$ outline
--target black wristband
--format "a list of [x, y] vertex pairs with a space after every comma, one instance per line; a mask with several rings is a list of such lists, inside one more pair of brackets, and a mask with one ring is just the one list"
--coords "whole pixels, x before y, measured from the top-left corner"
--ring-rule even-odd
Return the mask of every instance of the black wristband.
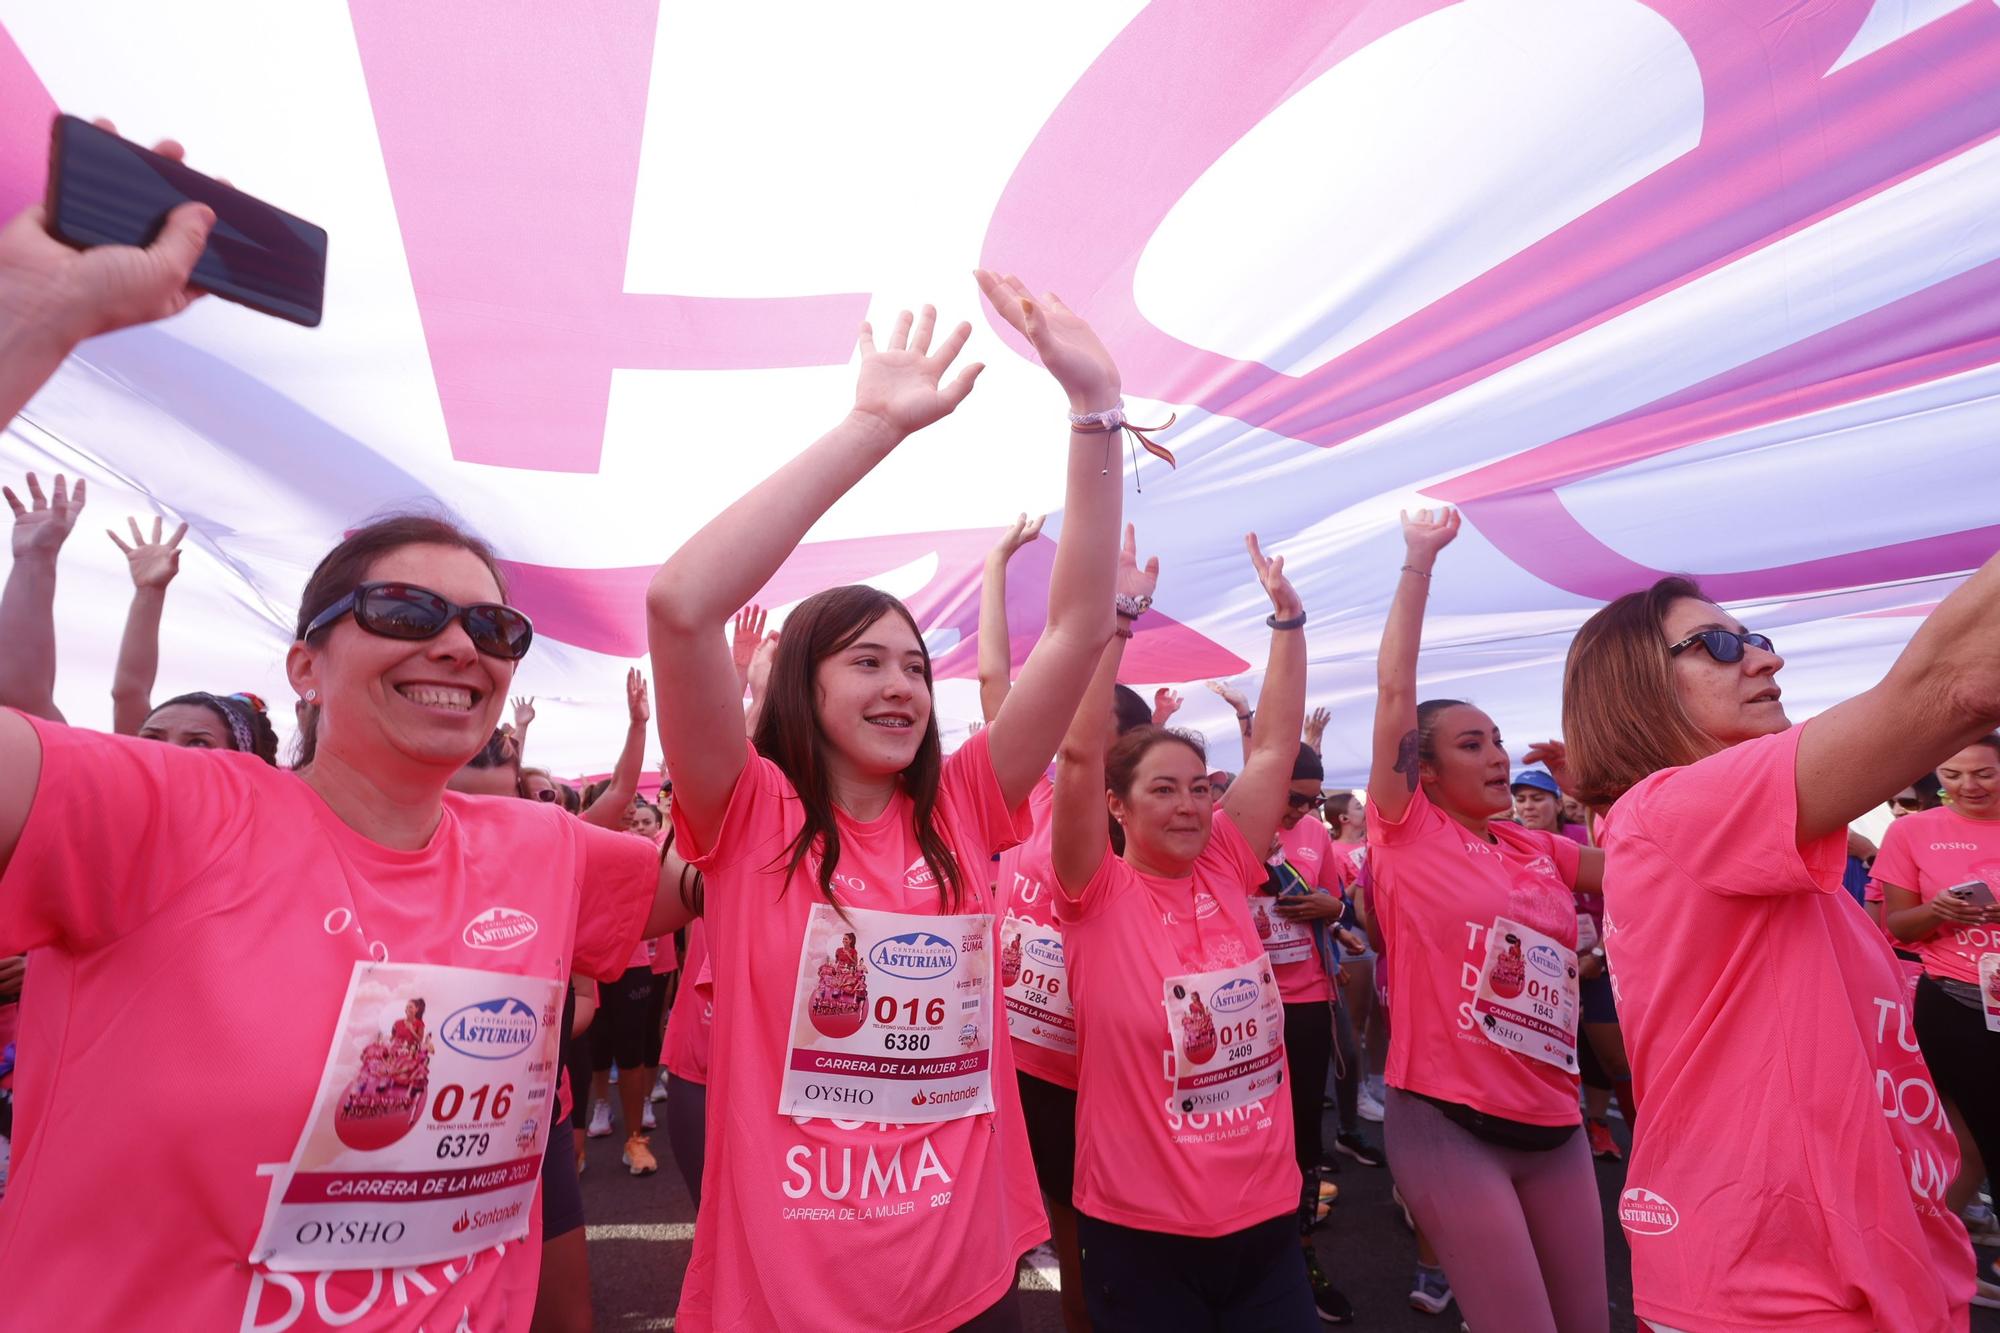
[[1266, 623], [1272, 630], [1283, 631], [1301, 629], [1307, 624], [1307, 615], [1302, 610], [1297, 616], [1283, 620], [1278, 619], [1275, 613], [1267, 617]]

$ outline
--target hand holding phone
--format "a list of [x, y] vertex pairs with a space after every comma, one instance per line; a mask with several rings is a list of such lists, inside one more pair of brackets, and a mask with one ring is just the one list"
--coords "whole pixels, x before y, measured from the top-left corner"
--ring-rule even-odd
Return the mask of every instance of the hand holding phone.
[[1953, 885], [1940, 892], [1933, 901], [1934, 910], [1940, 919], [1957, 924], [1975, 924], [1986, 918], [1988, 911], [1995, 907], [1995, 898], [1991, 887], [1982, 881], [1975, 880]]
[[[322, 229], [184, 165], [179, 145], [166, 141], [150, 151], [117, 136], [108, 122], [92, 124], [64, 114], [51, 127], [51, 163], [44, 221], [50, 235], [83, 252], [77, 271], [91, 277], [93, 304], [102, 309], [103, 321], [84, 335], [175, 314], [202, 291], [308, 326], [318, 325], [322, 314], [327, 235]], [[193, 260], [182, 266], [199, 222]]]

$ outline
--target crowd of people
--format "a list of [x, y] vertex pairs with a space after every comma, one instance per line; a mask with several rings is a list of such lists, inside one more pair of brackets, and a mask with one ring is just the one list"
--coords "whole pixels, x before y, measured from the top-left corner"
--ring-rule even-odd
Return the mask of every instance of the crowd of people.
[[[601, 783], [572, 785], [528, 763], [534, 700], [508, 697], [535, 633], [487, 544], [444, 517], [407, 513], [360, 523], [306, 580], [286, 661], [299, 738], [283, 761], [264, 701], [216, 687], [153, 703], [161, 623], [185, 528], [113, 531], [134, 580], [107, 731], [55, 709], [57, 557], [88, 499], [85, 480], [10, 488], [14, 558], [0, 602], [0, 947], [13, 1160], [0, 1210], [0, 1299], [19, 1328], [588, 1329], [592, 1320], [580, 1174], [587, 1137], [621, 1130], [627, 1171], [656, 1172], [654, 1104], [698, 1212], [676, 1329], [1016, 1330], [1022, 1257], [1050, 1244], [1071, 1330], [1300, 1330], [1357, 1319], [1311, 1239], [1330, 1214], [1329, 1160], [1389, 1170], [1416, 1237], [1410, 1303], [1484, 1333], [1589, 1333], [1612, 1326], [1597, 1176], [1614, 1103], [1631, 1136], [1622, 1223], [1637, 1314], [1655, 1332], [1965, 1329], [1970, 1305], [2000, 1302], [2000, 1276], [1971, 1243], [2000, 1235], [1977, 1196], [2000, 1138], [2000, 559], [1987, 562], [1930, 614], [1880, 685], [1795, 726], [1782, 707], [1776, 646], [1679, 577], [1632, 591], [1591, 616], [1572, 641], [1562, 685], [1563, 734], [1513, 754], [1484, 709], [1418, 691], [1425, 605], [1460, 523], [1451, 509], [1404, 515], [1404, 551], [1381, 640], [1366, 789], [1328, 792], [1319, 748], [1334, 717], [1306, 710], [1309, 607], [1254, 533], [1244, 543], [1270, 637], [1256, 702], [1216, 682], [1242, 726], [1241, 770], [1219, 773], [1166, 688], [1151, 703], [1118, 681], [1125, 645], [1150, 614], [1161, 571], [1125, 518], [1120, 370], [1085, 319], [1009, 275], [980, 272], [980, 295], [1032, 348], [1066, 402], [1063, 516], [1044, 629], [1018, 670], [1008, 647], [1006, 566], [1040, 524], [1016, 521], [987, 561], [978, 638], [982, 726], [945, 754], [922, 629], [899, 599], [864, 585], [818, 591], [771, 630], [752, 603], [816, 520], [894, 450], [968, 401], [981, 367], [954, 369], [972, 328], [905, 311], [881, 341], [862, 325], [854, 400], [828, 430], [664, 558], [644, 598], [653, 683], [631, 672], [624, 749]], [[149, 248], [68, 249], [29, 211], [0, 231], [0, 418], [10, 419], [83, 338], [178, 313], [212, 217], [185, 206]], [[150, 1102], [146, 1150], [104, 1159], [134, 1087]], [[1878, 851], [1849, 826], [1886, 801], [1898, 815]], [[656, 728], [671, 781], [641, 792], [646, 741]]]

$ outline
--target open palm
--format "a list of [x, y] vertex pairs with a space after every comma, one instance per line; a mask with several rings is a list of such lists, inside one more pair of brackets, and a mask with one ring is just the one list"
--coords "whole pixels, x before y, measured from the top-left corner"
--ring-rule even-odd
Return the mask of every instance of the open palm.
[[45, 495], [36, 474], [30, 473], [25, 480], [31, 503], [24, 505], [11, 488], [0, 488], [14, 517], [11, 547], [16, 558], [33, 553], [53, 555], [67, 539], [73, 529], [86, 501], [86, 482], [80, 478], [72, 492], [64, 475], [55, 476], [52, 493]]
[[975, 362], [965, 367], [947, 385], [940, 382], [971, 334], [969, 323], [958, 324], [934, 351], [930, 348], [936, 320], [935, 308], [926, 305], [914, 320], [908, 311], [901, 312], [884, 348], [877, 350], [871, 325], [863, 323], [857, 343], [862, 354], [854, 411], [879, 418], [901, 435], [912, 433], [950, 414], [968, 395], [984, 365]]
[[1121, 381], [1116, 364], [1094, 329], [1051, 292], [1035, 299], [1017, 277], [979, 270], [976, 275], [979, 285], [996, 312], [1029, 342], [1046, 368], [1070, 396], [1073, 406], [1082, 412], [1109, 409], [1120, 399]]

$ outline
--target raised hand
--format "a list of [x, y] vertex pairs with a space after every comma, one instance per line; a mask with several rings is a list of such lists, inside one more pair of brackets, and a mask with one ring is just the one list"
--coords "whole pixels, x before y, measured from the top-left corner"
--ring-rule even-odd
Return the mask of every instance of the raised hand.
[[1246, 535], [1246, 545], [1260, 581], [1271, 600], [1275, 615], [1282, 620], [1296, 617], [1303, 612], [1302, 600], [1284, 573], [1284, 557], [1280, 555], [1268, 558], [1263, 554], [1255, 532]]
[[1046, 515], [1036, 517], [1031, 520], [1024, 514], [1020, 514], [995, 545], [990, 554], [1004, 562], [1008, 560], [1020, 549], [1036, 540], [1041, 532]]
[[1018, 278], [981, 269], [974, 274], [982, 291], [999, 315], [1029, 342], [1045, 366], [1067, 393], [1074, 411], [1089, 412], [1108, 409], [1119, 401], [1122, 384], [1116, 364], [1090, 325], [1050, 292], [1034, 299]]
[[[11, 315], [37, 325], [72, 343], [97, 334], [178, 314], [202, 294], [188, 283], [215, 220], [206, 205], [188, 203], [170, 212], [158, 237], [146, 248], [104, 245], [78, 251], [49, 235], [43, 207], [32, 205], [0, 229], [0, 320]], [[153, 151], [177, 161], [185, 155], [181, 145], [169, 139], [155, 145]], [[93, 123], [116, 132], [108, 120]]]
[[163, 519], [156, 516], [150, 541], [144, 536], [136, 518], [127, 518], [133, 543], [128, 546], [114, 530], [107, 529], [107, 534], [128, 560], [128, 566], [135, 588], [164, 590], [177, 574], [181, 542], [188, 528], [187, 522], [181, 522], [171, 536], [163, 540]]
[[514, 725], [523, 732], [537, 718], [534, 696], [517, 696], [512, 700]]
[[757, 646], [749, 667], [749, 684], [754, 691], [761, 691], [767, 683], [780, 641], [780, 631], [770, 631]]
[[1205, 685], [1220, 697], [1240, 716], [1251, 711], [1247, 697], [1233, 687], [1219, 680], [1208, 680]]
[[967, 724], [967, 732], [968, 738], [975, 737], [985, 729], [986, 723], [982, 720], [974, 720]]
[[1156, 726], [1162, 725], [1183, 706], [1184, 698], [1179, 692], [1166, 687], [1161, 687], [1155, 691], [1152, 718], [1152, 724]]
[[1522, 756], [1521, 762], [1526, 766], [1542, 765], [1556, 782], [1559, 789], [1567, 793], [1570, 789], [1570, 781], [1567, 769], [1567, 752], [1565, 742], [1558, 739], [1551, 739], [1530, 746]]
[[984, 366], [976, 362], [966, 365], [948, 385], [939, 383], [970, 337], [971, 324], [960, 322], [934, 351], [930, 350], [937, 312], [927, 304], [914, 320], [908, 310], [900, 313], [884, 348], [877, 350], [871, 324], [861, 324], [858, 341], [861, 359], [854, 409], [856, 413], [877, 418], [900, 436], [912, 433], [950, 414], [965, 399]]
[[628, 670], [626, 685], [630, 721], [635, 726], [641, 726], [650, 719], [650, 701], [646, 677], [635, 667]]
[[1447, 507], [1436, 510], [1420, 509], [1413, 515], [1404, 510], [1400, 516], [1407, 552], [1413, 563], [1419, 563], [1426, 570], [1439, 552], [1454, 540], [1460, 528], [1460, 515], [1456, 509]]
[[1316, 751], [1320, 750], [1325, 730], [1331, 719], [1330, 711], [1322, 706], [1314, 709], [1307, 717], [1303, 733], [1303, 740]]
[[63, 474], [56, 474], [52, 493], [45, 496], [37, 476], [30, 472], [25, 480], [31, 503], [25, 507], [11, 488], [0, 487], [0, 492], [13, 513], [12, 553], [17, 558], [30, 555], [53, 557], [70, 535], [86, 501], [86, 481], [80, 478], [72, 492]]
[[753, 603], [738, 612], [733, 620], [732, 643], [732, 657], [739, 675], [746, 677], [753, 659], [764, 637], [767, 614], [758, 604]]

